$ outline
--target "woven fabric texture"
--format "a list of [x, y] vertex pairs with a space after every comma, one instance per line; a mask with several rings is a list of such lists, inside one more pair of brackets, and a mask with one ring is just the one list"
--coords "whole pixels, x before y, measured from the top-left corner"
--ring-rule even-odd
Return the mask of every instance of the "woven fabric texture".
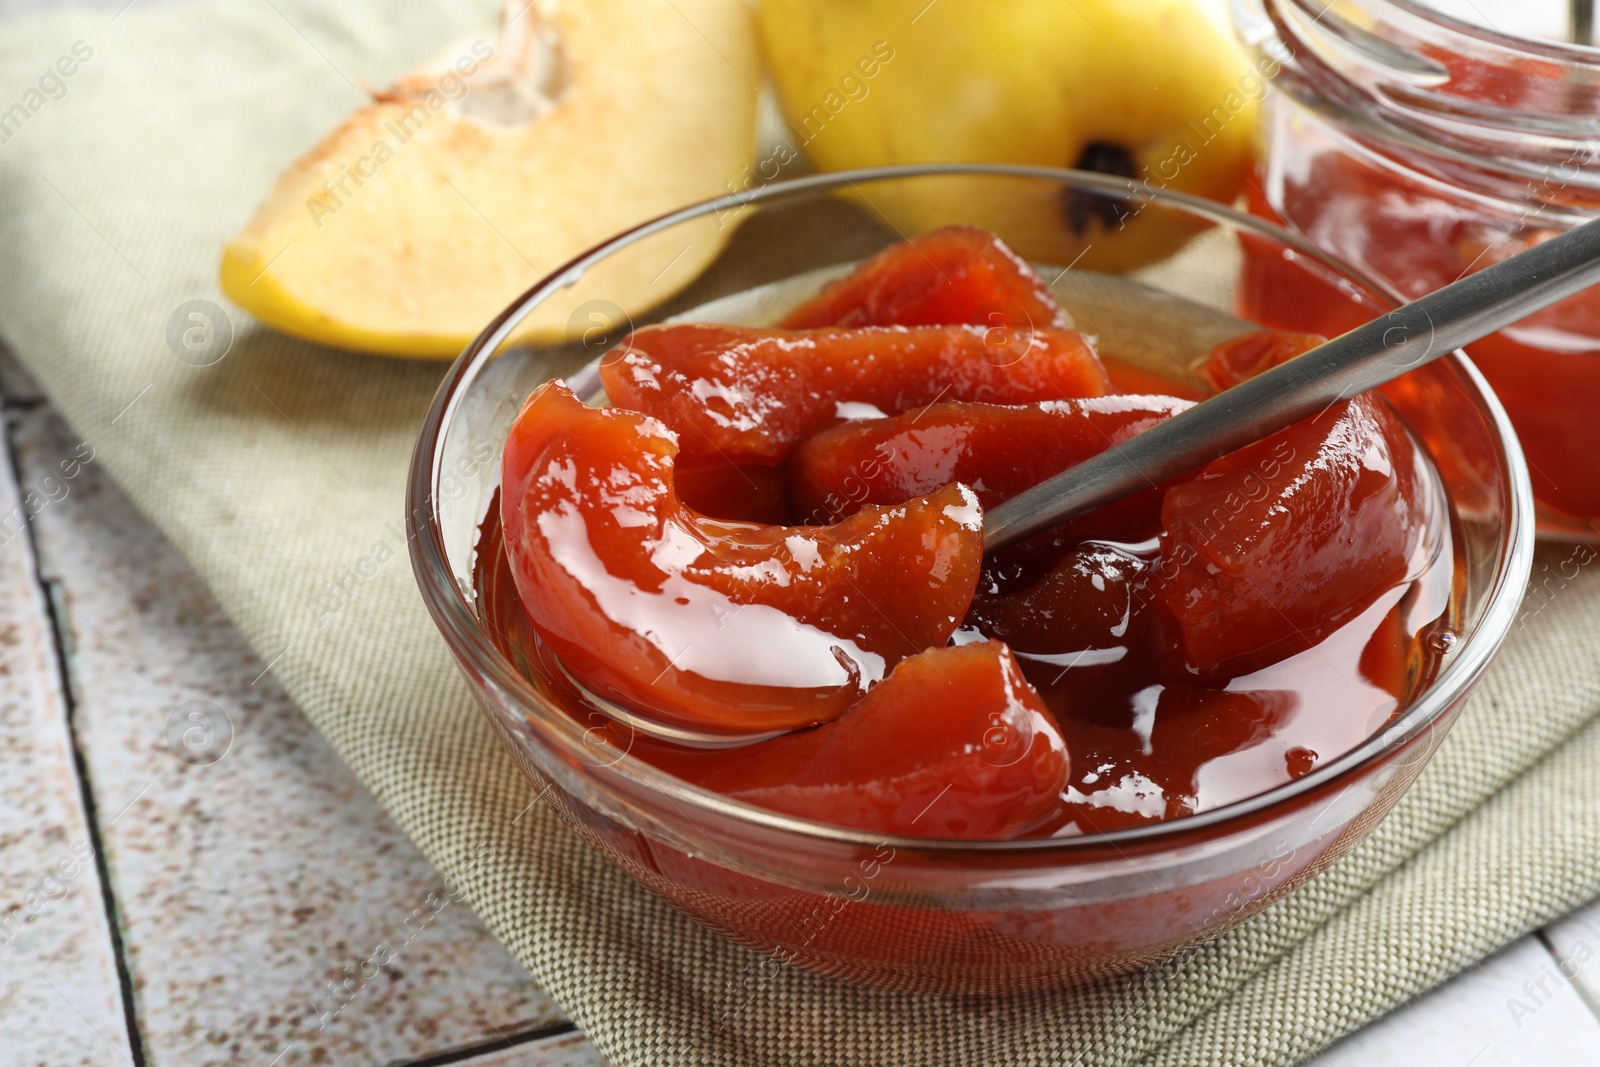
[[[214, 278], [221, 243], [241, 226], [281, 169], [362, 99], [354, 79], [381, 86], [488, 13], [434, 0], [401, 4], [269, 0], [116, 3], [14, 17], [0, 27], [0, 111], [81, 42], [92, 54], [0, 144], [0, 333], [117, 482], [186, 556], [271, 669], [257, 685], [282, 684], [427, 855], [460, 883], [478, 913], [619, 1067], [830, 1065], [1280, 1064], [1293, 1062], [1600, 891], [1600, 724], [1600, 579], [1587, 568], [1536, 602], [1422, 779], [1371, 837], [1322, 878], [1232, 932], [1166, 964], [1093, 990], [983, 1001], [862, 991], [786, 968], [725, 1021], [726, 1007], [752, 955], [695, 924], [611, 869], [538, 803], [469, 696], [416, 594], [400, 530], [404, 468], [443, 365], [371, 358], [312, 346], [266, 331], [235, 310], [233, 350], [213, 367], [188, 366], [168, 350], [168, 320], [185, 300], [223, 301]], [[325, 588], [370, 557], [339, 609], [328, 612]], [[1572, 549], [1550, 546], [1535, 565], [1556, 571]]]

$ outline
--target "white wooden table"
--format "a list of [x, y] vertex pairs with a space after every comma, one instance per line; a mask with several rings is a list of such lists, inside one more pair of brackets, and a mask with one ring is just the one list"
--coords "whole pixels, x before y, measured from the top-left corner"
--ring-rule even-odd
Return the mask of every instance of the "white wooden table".
[[[80, 443], [8, 359], [0, 361], [6, 463], [0, 464], [0, 1066], [256, 1064], [265, 1067], [374, 1064], [593, 1067], [602, 1059], [461, 903], [427, 906], [445, 884], [275, 684], [193, 574], [90, 461], [70, 482], [55, 476]], [[1600, 1063], [1600, 909], [1598, 902], [1327, 1051], [1317, 1062], [1335, 1067], [1446, 1067]], [[26, 497], [35, 519], [10, 540], [2, 518]], [[1573, 979], [1562, 978], [1561, 959], [1580, 959]], [[381, 945], [392, 957], [381, 969], [368, 964]]]
[[[275, 683], [190, 570], [90, 461], [71, 481], [58, 476], [80, 442], [6, 359], [0, 370], [5, 431], [0, 468], [0, 1067], [87, 1065], [465, 1064], [474, 1067], [596, 1067], [603, 1060], [464, 905], [445, 901], [443, 882]], [[13, 537], [3, 521], [22, 503], [38, 514]], [[381, 969], [369, 963], [381, 945], [389, 954]]]

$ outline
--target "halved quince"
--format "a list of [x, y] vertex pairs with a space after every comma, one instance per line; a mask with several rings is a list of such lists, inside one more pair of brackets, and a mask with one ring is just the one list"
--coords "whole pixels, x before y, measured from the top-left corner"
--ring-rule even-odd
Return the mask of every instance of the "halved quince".
[[[311, 340], [388, 355], [453, 357], [512, 299], [575, 255], [623, 229], [677, 207], [720, 193], [754, 154], [757, 59], [751, 15], [743, 0], [508, 0], [500, 32], [450, 49], [379, 94], [285, 172], [252, 219], [224, 250], [220, 277], [227, 296], [271, 326]], [[632, 314], [661, 302], [692, 280], [716, 254], [730, 229], [710, 217], [616, 255], [537, 309], [523, 327], [529, 340], [560, 340], [595, 324], [579, 310], [588, 301], [604, 301]]]

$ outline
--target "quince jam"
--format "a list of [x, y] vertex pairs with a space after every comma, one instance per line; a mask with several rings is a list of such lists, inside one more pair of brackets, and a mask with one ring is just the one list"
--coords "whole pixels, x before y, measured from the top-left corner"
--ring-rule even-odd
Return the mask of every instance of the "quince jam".
[[[613, 753], [629, 753], [700, 786], [777, 811], [877, 833], [974, 840], [1082, 834], [1176, 818], [1261, 793], [1342, 754], [1383, 726], [1433, 674], [1449, 616], [1454, 566], [1449, 508], [1434, 470], [1381, 397], [1359, 396], [1174, 480], [984, 557], [983, 510], [1192, 406], [1179, 394], [1113, 392], [1105, 360], [1029, 266], [985, 231], [950, 227], [889, 247], [766, 330], [700, 323], [638, 329], [599, 365], [609, 407], [589, 406], [558, 381], [537, 388], [513, 424], [504, 452], [502, 488], [481, 533], [476, 591], [502, 650]], [[1258, 330], [1220, 345], [1197, 371], [1221, 390], [1318, 342], [1317, 337]], [[607, 706], [697, 737], [700, 744], [673, 744], [606, 714]]]
[[[1360, 268], [1411, 301], [1554, 236], [1557, 230], [1497, 213], [1469, 194], [1444, 191], [1438, 183], [1370, 154], [1317, 138], [1312, 127], [1297, 134], [1311, 142], [1280, 149], [1279, 172], [1266, 181], [1272, 200], [1253, 182], [1248, 191], [1254, 213], [1291, 226], [1324, 251]], [[1592, 429], [1600, 412], [1600, 293], [1588, 289], [1465, 347], [1507, 411], [1525, 455], [1540, 516], [1540, 532], [1590, 539], [1600, 538], [1600, 463], [1596, 463]], [[1382, 309], [1362, 314], [1346, 292], [1321, 273], [1291, 264], [1280, 250], [1245, 238], [1246, 276], [1241, 297], [1243, 315], [1272, 326], [1280, 309], [1292, 309], [1295, 323], [1312, 325], [1331, 336], [1346, 331]]]

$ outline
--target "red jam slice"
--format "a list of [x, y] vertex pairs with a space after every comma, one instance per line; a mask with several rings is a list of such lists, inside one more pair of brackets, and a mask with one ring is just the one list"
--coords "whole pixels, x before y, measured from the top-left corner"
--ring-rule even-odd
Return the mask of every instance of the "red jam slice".
[[1201, 370], [1200, 374], [1220, 392], [1321, 345], [1327, 339], [1319, 335], [1276, 330], [1256, 330], [1224, 342], [1213, 348]]
[[861, 505], [894, 503], [921, 495], [954, 481], [970, 485], [986, 509], [1168, 418], [1193, 404], [1172, 397], [1114, 395], [1016, 406], [966, 402], [937, 404], [889, 418], [857, 420], [817, 433], [797, 448], [789, 461], [794, 514], [803, 521], [829, 522], [850, 513]]
[[[1175, 663], [1190, 675], [1206, 679], [1241, 675], [1315, 645], [1390, 588], [1408, 578], [1424, 521], [1417, 502], [1417, 457], [1412, 443], [1396, 416], [1376, 396], [1366, 395], [1331, 406], [1327, 411], [1207, 465], [1196, 478], [1168, 491], [1163, 506], [1162, 556], [1172, 575], [1152, 591], [1166, 625]], [[1308, 348], [1304, 335], [1287, 340], [1282, 335], [1221, 345], [1207, 369], [1222, 385], [1249, 364], [1257, 371]]]
[[975, 227], [949, 226], [891, 245], [790, 313], [779, 325], [789, 329], [899, 325], [970, 324], [1005, 330], [1068, 328], [1072, 323], [1036, 272], [992, 233]]
[[1102, 395], [1109, 384], [1104, 367], [1083, 335], [1066, 329], [1000, 334], [972, 325], [884, 327], [801, 332], [696, 324], [651, 326], [634, 332], [601, 363], [600, 376], [612, 404], [654, 416], [679, 433], [684, 463], [698, 465], [717, 459], [742, 466], [776, 465], [799, 441], [865, 405], [889, 415], [943, 399], [1010, 404]]
[[827, 528], [769, 526], [709, 519], [683, 506], [674, 487], [675, 436], [657, 421], [629, 410], [588, 408], [561, 383], [547, 383], [534, 392], [513, 425], [503, 458], [502, 519], [513, 580], [533, 624], [570, 673], [596, 695], [669, 722], [736, 733], [803, 727], [835, 718], [906, 657], [945, 643], [969, 606], [981, 560], [981, 514], [972, 492], [956, 485], [892, 508], [869, 509]]
[[958, 647], [933, 649], [902, 661], [890, 675], [841, 718], [811, 730], [729, 752], [708, 754], [697, 780], [708, 788], [778, 811], [872, 832], [949, 839], [1009, 839], [1039, 826], [1055, 813], [1069, 773], [1068, 750], [1049, 711], [1020, 672], [1010, 652], [999, 642], [981, 642]]

